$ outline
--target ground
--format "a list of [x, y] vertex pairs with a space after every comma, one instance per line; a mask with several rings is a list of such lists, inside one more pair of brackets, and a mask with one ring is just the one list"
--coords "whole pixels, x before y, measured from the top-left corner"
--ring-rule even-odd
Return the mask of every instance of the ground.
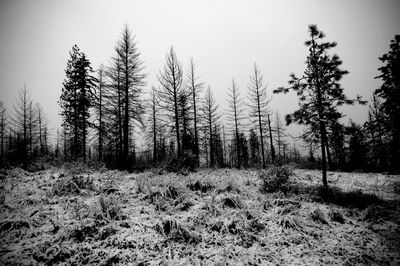
[[92, 265], [262, 265], [323, 265], [327, 264], [350, 265], [400, 265], [400, 196], [399, 191], [400, 177], [380, 174], [328, 172], [329, 186], [335, 188], [327, 192], [320, 188], [321, 173], [316, 170], [286, 169], [290, 179], [271, 184], [280, 174], [274, 171], [220, 169], [216, 170], [200, 170], [194, 173], [166, 173], [158, 169], [142, 173], [131, 173], [102, 169], [98, 170], [78, 169], [71, 165], [32, 173], [19, 168], [0, 172], [0, 264], [25, 265], [47, 264]]

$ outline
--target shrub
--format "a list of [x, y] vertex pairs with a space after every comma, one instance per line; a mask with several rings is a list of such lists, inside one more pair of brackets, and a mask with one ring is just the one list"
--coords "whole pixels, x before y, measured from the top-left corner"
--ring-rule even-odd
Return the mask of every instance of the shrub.
[[290, 189], [289, 182], [289, 178], [293, 173], [293, 171], [287, 166], [274, 166], [272, 167], [266, 171], [262, 171], [259, 175], [259, 177], [262, 181], [262, 185], [261, 190], [263, 192], [271, 193], [281, 191], [285, 193]]
[[120, 207], [115, 199], [107, 197], [103, 197], [102, 194], [99, 198], [100, 207], [101, 207], [102, 216], [107, 219], [115, 220], [119, 220], [123, 218], [122, 216], [122, 212]]
[[181, 241], [187, 243], [192, 243], [196, 244], [200, 242], [201, 240], [201, 236], [190, 230], [175, 220], [171, 218], [172, 219], [167, 219], [157, 224], [155, 228], [157, 232], [171, 239], [172, 240], [180, 242]]
[[328, 214], [328, 215], [332, 221], [338, 222], [343, 224], [345, 221], [345, 219], [342, 213], [338, 210], [331, 209]]
[[311, 212], [311, 215], [310, 215], [313, 221], [323, 224], [329, 224], [326, 218], [324, 212], [319, 208], [317, 208]]
[[92, 176], [88, 175], [80, 175], [64, 176], [62, 173], [54, 184], [53, 187], [53, 195], [59, 195], [59, 196], [71, 194], [80, 194], [82, 193], [82, 189], [92, 190], [96, 189], [94, 187], [94, 180]]
[[190, 190], [195, 191], [200, 191], [203, 193], [205, 193], [214, 189], [216, 187], [210, 182], [197, 180], [197, 181], [193, 183], [189, 183], [187, 186]]
[[242, 202], [238, 196], [228, 196], [224, 198], [223, 198], [221, 202], [223, 206], [237, 209], [238, 208], [240, 209], [245, 208], [245, 204]]
[[172, 158], [168, 161], [166, 163], [165, 169], [170, 172], [175, 172], [183, 174], [187, 174], [188, 171], [195, 171], [198, 165], [196, 156], [195, 154], [191, 152], [186, 151], [182, 154], [181, 158], [175, 157]]

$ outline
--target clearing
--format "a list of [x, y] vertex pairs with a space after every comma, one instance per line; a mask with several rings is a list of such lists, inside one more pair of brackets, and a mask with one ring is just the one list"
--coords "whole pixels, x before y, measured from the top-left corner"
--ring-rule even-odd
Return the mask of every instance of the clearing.
[[[25, 265], [29, 264], [108, 265], [116, 264], [127, 265], [274, 265], [278, 264], [303, 265], [327, 264], [352, 265], [400, 265], [400, 176], [376, 174], [329, 172], [329, 185], [334, 188], [328, 194], [318, 187], [321, 179], [319, 171], [286, 168], [290, 179], [277, 180], [277, 171], [237, 170], [229, 169], [203, 170], [185, 175], [152, 171], [141, 173], [131, 173], [107, 170], [76, 170], [71, 166], [30, 173], [18, 168], [0, 173], [0, 264]], [[264, 186], [264, 192], [259, 191]]]

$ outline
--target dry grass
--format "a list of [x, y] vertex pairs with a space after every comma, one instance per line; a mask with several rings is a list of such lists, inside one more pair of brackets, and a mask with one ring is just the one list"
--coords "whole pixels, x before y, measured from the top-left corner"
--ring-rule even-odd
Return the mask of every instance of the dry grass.
[[400, 263], [400, 255], [397, 248], [400, 244], [398, 195], [392, 186], [400, 177], [373, 177], [368, 174], [349, 176], [342, 173], [330, 173], [329, 178], [332, 189], [325, 194], [319, 187], [319, 177], [317, 171], [293, 170], [286, 168], [274, 168], [266, 172], [246, 170], [203, 170], [196, 173], [166, 173], [161, 175], [151, 172], [136, 174], [112, 171], [88, 171], [79, 167], [74, 173], [58, 169], [29, 173], [17, 168], [4, 174], [0, 215], [0, 261], [5, 264], [39, 264], [96, 265], [129, 264], [138, 265], [310, 265], [328, 264], [345, 265], [363, 264], [372, 265], [395, 265]]

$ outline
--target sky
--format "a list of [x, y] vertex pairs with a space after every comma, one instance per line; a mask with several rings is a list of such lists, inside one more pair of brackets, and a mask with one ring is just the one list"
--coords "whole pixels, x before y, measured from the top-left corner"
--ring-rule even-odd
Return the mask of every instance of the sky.
[[[143, 90], [148, 91], [152, 85], [158, 86], [157, 75], [164, 64], [166, 54], [172, 45], [184, 70], [188, 70], [189, 60], [193, 58], [197, 66], [197, 73], [205, 84], [211, 86], [222, 114], [227, 108], [226, 95], [233, 78], [238, 85], [242, 96], [246, 99], [249, 77], [256, 62], [268, 85], [268, 92], [272, 98], [270, 105], [272, 111], [278, 112], [283, 116], [297, 109], [298, 105], [296, 95], [272, 95], [272, 89], [287, 85], [290, 73], [300, 74], [304, 71], [307, 52], [304, 42], [308, 37], [307, 25], [316, 24], [325, 33], [327, 41], [335, 41], [339, 44], [331, 52], [338, 54], [343, 61], [342, 68], [351, 72], [342, 79], [345, 94], [352, 99], [359, 94], [366, 100], [370, 99], [374, 91], [382, 82], [373, 78], [379, 74], [377, 69], [382, 63], [377, 59], [389, 50], [390, 40], [400, 33], [400, 0], [345, 0], [327, 1], [323, 0], [241, 1], [223, 1], [213, 0], [197, 1], [187, 0], [161, 1], [149, 0], [136, 1], [34, 0], [0, 0], [0, 100], [5, 103], [9, 116], [13, 115], [13, 107], [19, 92], [25, 84], [33, 100], [41, 104], [48, 116], [53, 135], [61, 123], [60, 110], [57, 102], [61, 94], [62, 83], [65, 76], [64, 72], [71, 48], [75, 43], [85, 52], [95, 70], [102, 63], [108, 65], [125, 23], [133, 33], [147, 74], [147, 85]], [[368, 106], [353, 106], [341, 108], [346, 116], [343, 121], [353, 120], [360, 123], [367, 119]], [[295, 136], [299, 131], [299, 127], [289, 125], [288, 132]]]

